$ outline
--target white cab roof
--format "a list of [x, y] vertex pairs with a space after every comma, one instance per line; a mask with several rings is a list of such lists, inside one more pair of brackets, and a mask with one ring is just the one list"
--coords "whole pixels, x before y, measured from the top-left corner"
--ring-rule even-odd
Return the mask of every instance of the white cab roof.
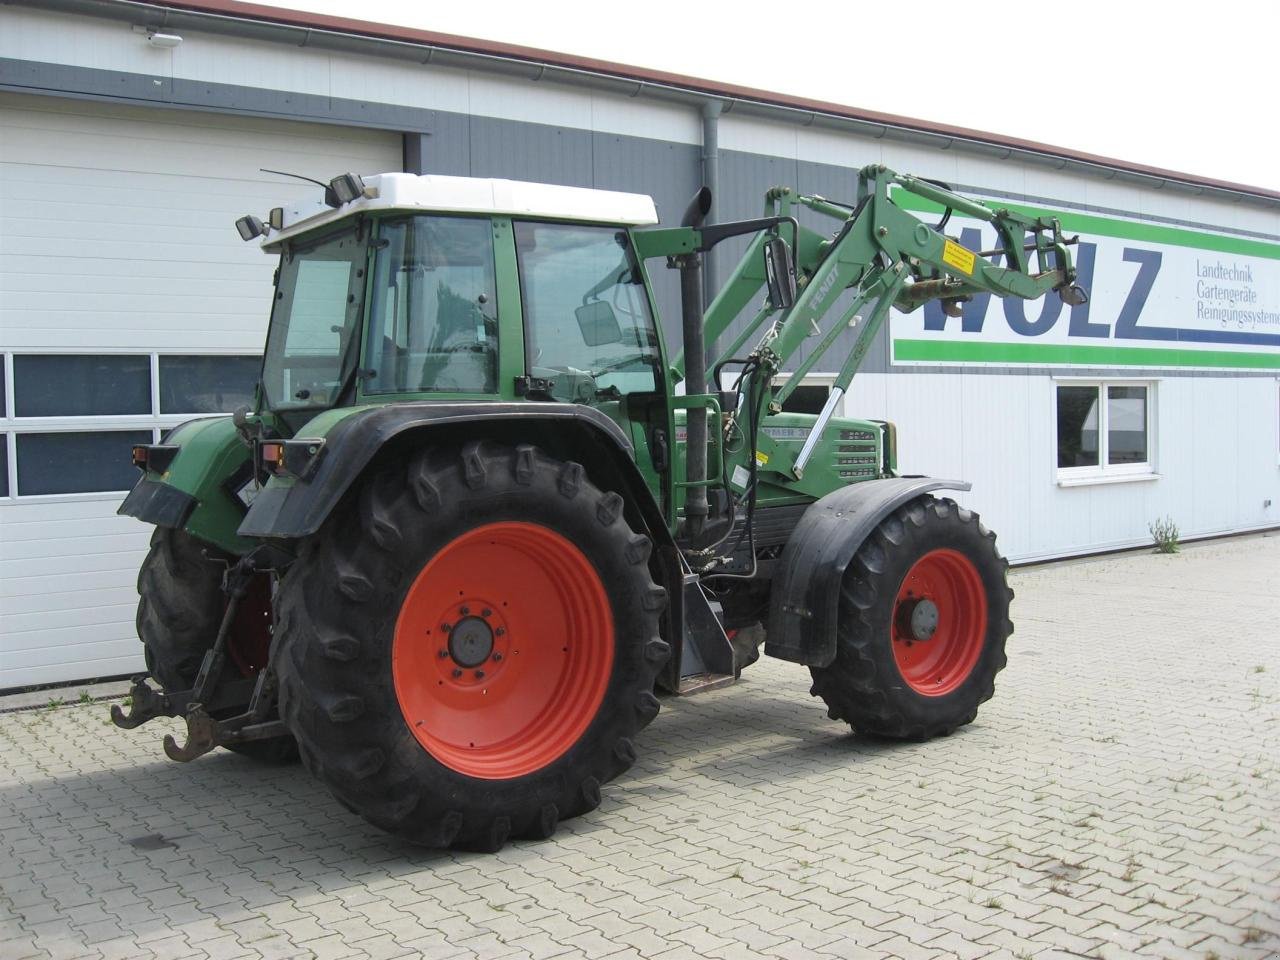
[[263, 249], [274, 252], [284, 240], [357, 213], [393, 210], [488, 214], [623, 225], [647, 225], [659, 222], [652, 198], [646, 195], [519, 181], [398, 173], [364, 176], [365, 195], [333, 210], [321, 201], [284, 209], [284, 229], [270, 232], [263, 241]]

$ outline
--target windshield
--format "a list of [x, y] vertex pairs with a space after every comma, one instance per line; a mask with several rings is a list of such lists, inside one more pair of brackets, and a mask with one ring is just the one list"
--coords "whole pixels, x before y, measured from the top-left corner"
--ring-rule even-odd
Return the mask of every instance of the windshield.
[[448, 391], [493, 393], [496, 388], [497, 342], [497, 312], [492, 225], [488, 219], [422, 216], [383, 223], [375, 257], [368, 339], [365, 348], [365, 393]]
[[310, 244], [286, 250], [282, 258], [264, 360], [263, 383], [268, 407], [276, 411], [334, 406], [358, 358], [356, 343], [363, 303], [367, 243], [351, 230]]
[[562, 373], [592, 375], [597, 389], [615, 388], [622, 393], [656, 390], [660, 354], [657, 335], [642, 276], [631, 252], [626, 232], [617, 228], [558, 224], [516, 223], [514, 229], [518, 253], [530, 374], [565, 383]]

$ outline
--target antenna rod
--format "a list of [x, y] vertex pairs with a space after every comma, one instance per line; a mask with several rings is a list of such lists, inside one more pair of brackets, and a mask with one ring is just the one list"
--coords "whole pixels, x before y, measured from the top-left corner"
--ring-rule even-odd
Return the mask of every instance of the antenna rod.
[[308, 182], [322, 187], [328, 189], [329, 185], [309, 177], [294, 173], [263, 168], [259, 168], [261, 172], [289, 177]]

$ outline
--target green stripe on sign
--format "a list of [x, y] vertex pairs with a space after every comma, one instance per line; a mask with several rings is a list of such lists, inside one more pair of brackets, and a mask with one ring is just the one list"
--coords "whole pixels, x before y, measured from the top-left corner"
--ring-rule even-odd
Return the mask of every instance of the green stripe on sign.
[[[1079, 232], [1088, 235], [1134, 240], [1173, 246], [1179, 246], [1219, 253], [1235, 254], [1280, 260], [1280, 244], [1240, 237], [1225, 236], [1165, 225], [1127, 221], [1096, 215], [1021, 205], [998, 199], [988, 199], [981, 201], [993, 209], [1006, 209], [1032, 217], [1058, 217], [1065, 232]], [[943, 208], [934, 202], [917, 197], [899, 189], [893, 195], [893, 202], [903, 209], [916, 212], [941, 213]]]
[[1099, 367], [1118, 366], [1143, 367], [1205, 367], [1239, 369], [1280, 369], [1280, 353], [1270, 354], [1205, 350], [1058, 344], [894, 339], [894, 361], [964, 362], [973, 363], [1070, 365]]

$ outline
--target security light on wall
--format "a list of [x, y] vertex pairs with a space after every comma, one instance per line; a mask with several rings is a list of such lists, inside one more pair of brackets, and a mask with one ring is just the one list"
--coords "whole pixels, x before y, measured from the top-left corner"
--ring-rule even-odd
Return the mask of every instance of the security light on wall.
[[172, 49], [182, 44], [182, 37], [176, 34], [163, 32], [154, 28], [142, 26], [133, 26], [134, 33], [144, 34], [149, 45], [161, 49]]

